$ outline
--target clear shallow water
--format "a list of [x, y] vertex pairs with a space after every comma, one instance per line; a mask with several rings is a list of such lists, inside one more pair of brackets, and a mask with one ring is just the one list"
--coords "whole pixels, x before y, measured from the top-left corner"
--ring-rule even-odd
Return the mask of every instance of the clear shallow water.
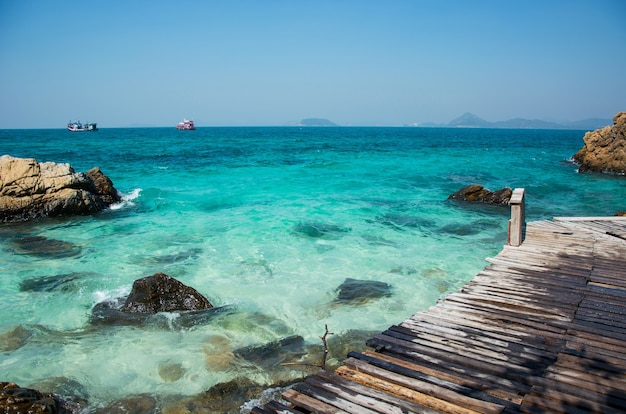
[[[196, 395], [219, 383], [242, 375], [270, 385], [267, 367], [235, 356], [234, 350], [300, 334], [306, 343], [318, 345], [326, 323], [337, 336], [350, 330], [380, 331], [434, 304], [438, 298], [461, 287], [485, 266], [484, 257], [495, 255], [505, 242], [509, 209], [458, 205], [445, 200], [452, 192], [474, 182], [493, 190], [506, 186], [527, 188], [527, 220], [579, 215], [611, 215], [626, 208], [626, 179], [619, 177], [576, 173], [576, 167], [567, 160], [582, 146], [583, 131], [390, 128], [200, 128], [194, 132], [159, 129], [103, 129], [95, 133], [73, 134], [63, 130], [0, 130], [0, 154], [69, 163], [79, 172], [98, 165], [124, 195], [126, 202], [98, 215], [0, 226], [0, 378], [28, 387], [50, 378], [81, 384], [74, 387], [98, 405], [134, 394]], [[96, 303], [129, 294], [133, 281], [161, 271], [198, 290], [217, 306], [227, 305], [227, 310], [202, 323], [184, 324], [176, 313], [141, 326], [103, 327], [90, 324], [91, 310]], [[392, 295], [358, 305], [336, 303], [337, 288], [347, 278], [386, 282], [392, 286]], [[52, 282], [41, 288], [41, 280]]]

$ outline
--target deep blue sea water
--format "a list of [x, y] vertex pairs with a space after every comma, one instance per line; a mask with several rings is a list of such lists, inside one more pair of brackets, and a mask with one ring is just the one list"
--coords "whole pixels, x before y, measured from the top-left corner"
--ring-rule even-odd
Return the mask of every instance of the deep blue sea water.
[[[0, 154], [70, 163], [77, 172], [99, 166], [124, 196], [125, 202], [97, 215], [0, 226], [0, 380], [41, 388], [45, 384], [63, 384], [67, 394], [81, 394], [96, 407], [134, 394], [171, 395], [197, 395], [218, 383], [242, 376], [270, 385], [275, 378], [266, 364], [241, 357], [240, 350], [297, 335], [308, 345], [319, 345], [326, 324], [337, 337], [353, 330], [379, 331], [435, 304], [440, 297], [461, 287], [485, 266], [484, 258], [497, 254], [505, 243], [509, 208], [464, 205], [447, 201], [450, 193], [476, 182], [490, 189], [526, 187], [527, 220], [549, 219], [555, 216], [602, 216], [626, 209], [626, 178], [594, 174], [579, 174], [569, 159], [583, 144], [584, 131], [471, 129], [242, 127], [238, 128], [200, 128], [195, 131], [178, 131], [172, 128], [106, 129], [90, 133], [73, 133], [63, 130], [0, 130]], [[91, 309], [97, 303], [129, 294], [133, 281], [161, 271], [191, 286], [226, 311], [212, 319], [193, 324], [180, 323], [180, 314], [167, 314], [159, 321], [138, 326], [101, 327], [90, 324]], [[337, 288], [348, 278], [389, 283], [392, 294], [363, 303], [337, 302]], [[34, 248], [24, 240], [44, 242]], [[331, 355], [333, 359], [341, 361], [346, 355]], [[294, 377], [303, 372], [294, 366]]]

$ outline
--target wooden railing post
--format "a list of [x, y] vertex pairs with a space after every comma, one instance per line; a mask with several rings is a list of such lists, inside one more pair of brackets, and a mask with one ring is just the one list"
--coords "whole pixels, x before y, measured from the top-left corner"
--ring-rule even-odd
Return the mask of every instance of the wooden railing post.
[[511, 207], [511, 218], [508, 224], [508, 245], [513, 246], [519, 246], [522, 244], [524, 236], [525, 220], [525, 209], [524, 200], [525, 188], [517, 188], [513, 190], [509, 204]]

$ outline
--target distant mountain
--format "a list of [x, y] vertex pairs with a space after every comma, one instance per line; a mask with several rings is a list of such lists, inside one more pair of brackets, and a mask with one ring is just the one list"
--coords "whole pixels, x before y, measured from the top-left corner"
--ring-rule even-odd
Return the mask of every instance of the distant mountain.
[[454, 119], [447, 124], [447, 126], [460, 127], [472, 127], [487, 128], [491, 126], [491, 123], [471, 113], [467, 112], [462, 115]]
[[559, 123], [535, 119], [516, 118], [505, 121], [489, 122], [471, 113], [467, 112], [462, 115], [445, 124], [423, 123], [416, 126], [425, 127], [448, 127], [471, 128], [534, 129], [566, 129], [587, 130], [591, 131], [602, 128], [608, 125], [612, 125], [612, 119], [607, 119], [595, 118], [577, 121], [575, 122]]
[[327, 119], [321, 118], [307, 118], [300, 121], [299, 126], [337, 126], [337, 124], [336, 124], [331, 121]]

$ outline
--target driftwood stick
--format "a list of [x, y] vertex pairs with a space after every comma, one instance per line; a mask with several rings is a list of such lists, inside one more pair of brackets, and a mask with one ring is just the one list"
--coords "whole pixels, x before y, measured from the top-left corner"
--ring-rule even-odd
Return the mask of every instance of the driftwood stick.
[[323, 336], [319, 336], [323, 344], [323, 353], [322, 360], [320, 365], [301, 362], [284, 362], [279, 365], [286, 366], [290, 366], [297, 365], [309, 367], [314, 367], [321, 368], [326, 371], [326, 360], [329, 352], [326, 337], [335, 333], [329, 331], [326, 323], [325, 326], [325, 332]]
[[327, 341], [326, 339], [328, 334], [332, 335], [333, 333], [328, 330], [327, 324], [325, 324], [325, 331], [324, 335], [319, 338], [321, 339], [323, 344], [324, 350], [322, 358], [321, 367], [324, 370], [326, 370], [326, 362], [329, 350], [328, 349]]

